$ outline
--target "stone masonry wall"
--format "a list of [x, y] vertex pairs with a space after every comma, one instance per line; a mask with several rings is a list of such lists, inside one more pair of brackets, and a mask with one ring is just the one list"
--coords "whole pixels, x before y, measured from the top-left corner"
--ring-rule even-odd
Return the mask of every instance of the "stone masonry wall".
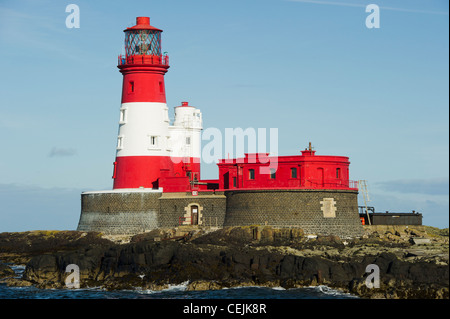
[[163, 195], [160, 199], [160, 209], [161, 213], [160, 218], [160, 223], [161, 227], [174, 227], [179, 226], [180, 221], [185, 224], [190, 224], [190, 206], [195, 205], [199, 207], [199, 218], [198, 223], [203, 226], [222, 227], [224, 223], [226, 211], [226, 198], [223, 193], [202, 195], [201, 193], [197, 196], [193, 196], [189, 193], [183, 194], [185, 193], [172, 194], [168, 193]]
[[111, 235], [118, 234], [135, 234], [154, 229], [159, 227], [158, 214], [159, 216], [159, 198], [162, 192], [105, 192], [89, 193], [83, 193], [81, 197], [82, 204], [81, 214], [77, 230], [82, 231], [99, 231], [105, 234]]
[[189, 193], [168, 193], [139, 191], [131, 192], [91, 192], [82, 194], [82, 210], [77, 230], [84, 231], [99, 231], [105, 234], [135, 234], [161, 227], [176, 227], [182, 224], [190, 224], [191, 205], [198, 205], [198, 225], [218, 227], [230, 226], [267, 225], [275, 227], [295, 227], [302, 228], [306, 234], [336, 235], [343, 238], [361, 236], [363, 231], [358, 212], [357, 191], [345, 190], [300, 190], [248, 190], [230, 191], [213, 194], [207, 193], [194, 196]]
[[255, 225], [268, 225], [276, 227], [298, 227], [303, 229], [306, 234], [336, 235], [344, 238], [349, 237], [361, 236], [363, 231], [358, 212], [357, 196], [358, 192], [349, 190], [240, 190], [226, 192], [227, 200], [227, 212], [224, 226]]

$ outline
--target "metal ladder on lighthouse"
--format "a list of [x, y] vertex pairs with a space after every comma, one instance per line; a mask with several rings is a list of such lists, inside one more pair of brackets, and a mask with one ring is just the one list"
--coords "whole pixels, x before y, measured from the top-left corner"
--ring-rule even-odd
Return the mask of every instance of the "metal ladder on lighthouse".
[[370, 201], [369, 196], [367, 184], [367, 181], [365, 180], [359, 180], [358, 182], [358, 186], [359, 190], [362, 194], [364, 202], [365, 211], [367, 216], [367, 219], [370, 226], [371, 224], [371, 223], [368, 211], [367, 202], [369, 202]]

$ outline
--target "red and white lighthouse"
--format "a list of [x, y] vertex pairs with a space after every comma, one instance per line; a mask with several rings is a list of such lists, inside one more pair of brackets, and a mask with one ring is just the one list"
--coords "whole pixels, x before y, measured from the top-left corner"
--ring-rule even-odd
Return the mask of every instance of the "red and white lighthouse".
[[150, 17], [137, 17], [135, 26], [125, 29], [125, 56], [119, 56], [118, 68], [123, 75], [122, 99], [121, 104], [116, 159], [114, 163], [114, 189], [135, 188], [160, 188], [159, 180], [161, 176], [192, 176], [200, 170], [199, 159], [200, 147], [197, 142], [201, 128], [201, 114], [199, 110], [188, 106], [187, 102], [183, 102], [183, 111], [177, 112], [180, 107], [175, 107], [175, 127], [170, 126], [165, 90], [164, 76], [169, 67], [167, 54], [163, 55], [161, 48], [161, 30], [150, 25]]

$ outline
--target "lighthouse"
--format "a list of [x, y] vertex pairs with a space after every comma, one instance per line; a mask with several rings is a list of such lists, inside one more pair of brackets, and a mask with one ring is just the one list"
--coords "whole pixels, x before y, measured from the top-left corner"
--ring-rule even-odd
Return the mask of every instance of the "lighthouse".
[[[183, 101], [173, 108], [173, 122], [166, 102], [165, 75], [169, 68], [168, 55], [162, 53], [161, 38], [162, 30], [151, 26], [149, 17], [137, 17], [135, 26], [125, 29], [125, 53], [119, 56], [118, 68], [123, 77], [122, 94], [118, 117], [118, 132], [113, 174], [113, 189], [83, 192], [81, 196], [81, 213], [77, 231], [96, 231], [111, 235], [133, 235], [161, 228], [172, 228], [185, 225], [207, 227], [224, 227], [262, 225], [291, 228], [298, 227], [306, 234], [338, 235], [342, 238], [358, 236], [364, 234], [358, 212], [358, 187], [356, 182], [349, 179], [349, 157], [343, 156], [317, 155], [311, 144], [300, 154], [281, 156], [271, 156], [265, 153], [246, 153], [244, 158], [222, 159], [217, 162], [219, 174], [218, 179], [205, 179], [200, 177], [202, 114], [193, 102]], [[265, 168], [270, 174], [259, 173]], [[276, 162], [276, 170], [272, 165]]]
[[168, 54], [162, 54], [161, 41], [161, 30], [150, 25], [150, 17], [137, 17], [135, 26], [125, 29], [125, 54], [119, 56], [118, 67], [123, 76], [122, 95], [113, 178], [113, 189], [146, 188], [161, 189], [160, 180], [161, 176], [169, 177], [173, 176], [194, 178], [200, 174], [200, 146], [201, 114], [199, 110], [183, 102], [181, 107], [175, 107], [175, 118], [174, 127], [170, 125], [165, 88], [164, 76], [169, 68]]

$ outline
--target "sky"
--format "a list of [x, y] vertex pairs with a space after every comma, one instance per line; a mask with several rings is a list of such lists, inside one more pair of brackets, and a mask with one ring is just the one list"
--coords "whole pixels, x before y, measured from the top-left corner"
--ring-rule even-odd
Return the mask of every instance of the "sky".
[[[117, 68], [117, 56], [123, 53], [124, 29], [135, 24], [136, 16], [149, 16], [153, 26], [162, 29], [162, 50], [168, 52], [171, 66], [165, 78], [169, 115], [173, 118], [173, 108], [186, 101], [202, 110], [204, 128], [218, 128], [222, 133], [227, 128], [278, 128], [278, 155], [295, 155], [312, 143], [317, 155], [349, 156], [351, 180], [367, 180], [370, 205], [378, 212], [422, 212], [424, 225], [445, 228], [449, 223], [449, 3], [445, 0], [337, 0], [236, 0], [92, 1], [0, 0], [0, 59], [3, 63], [0, 72], [0, 203], [0, 232], [25, 231], [39, 229], [76, 230], [80, 214], [81, 192], [112, 189], [112, 171], [115, 158], [122, 80], [122, 76]], [[80, 28], [67, 28], [68, 4], [79, 6]], [[379, 28], [368, 28], [366, 20], [372, 12], [365, 12], [369, 3], [379, 6]], [[202, 179], [218, 178], [217, 165], [202, 163]]]

